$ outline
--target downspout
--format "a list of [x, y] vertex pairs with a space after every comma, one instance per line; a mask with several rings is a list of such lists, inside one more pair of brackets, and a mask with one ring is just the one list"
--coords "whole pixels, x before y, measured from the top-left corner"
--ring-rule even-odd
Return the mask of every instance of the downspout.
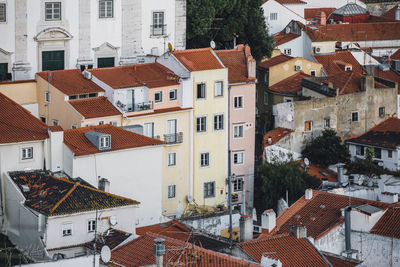
[[233, 234], [232, 215], [232, 192], [231, 187], [232, 183], [231, 178], [231, 160], [230, 139], [230, 127], [231, 129], [230, 120], [230, 94], [231, 86], [228, 85], [228, 108], [227, 112], [228, 126], [228, 182], [228, 199], [229, 219], [229, 234], [230, 248], [232, 247], [233, 243]]

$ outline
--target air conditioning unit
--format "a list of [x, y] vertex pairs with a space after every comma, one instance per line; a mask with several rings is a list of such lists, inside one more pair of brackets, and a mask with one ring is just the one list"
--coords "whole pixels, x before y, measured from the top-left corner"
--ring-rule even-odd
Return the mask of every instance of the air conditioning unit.
[[92, 79], [92, 73], [89, 72], [85, 70], [84, 69], [83, 74], [84, 78], [90, 80]]
[[294, 67], [295, 71], [301, 71], [302, 70], [302, 66], [298, 65], [295, 65]]
[[321, 48], [319, 47], [314, 47], [313, 50], [314, 50], [314, 54], [320, 53], [321, 52]]

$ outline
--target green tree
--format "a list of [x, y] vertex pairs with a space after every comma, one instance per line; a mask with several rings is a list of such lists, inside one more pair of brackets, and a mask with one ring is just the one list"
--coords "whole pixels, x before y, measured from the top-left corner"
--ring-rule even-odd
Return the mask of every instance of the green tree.
[[319, 179], [306, 173], [302, 168], [299, 163], [295, 162], [283, 163], [269, 163], [265, 162], [257, 169], [256, 176], [256, 183], [255, 188], [257, 188], [255, 199], [255, 205], [258, 211], [261, 212], [266, 209], [271, 208], [276, 209], [278, 199], [286, 197], [286, 189], [288, 192], [288, 199], [290, 204], [294, 203], [299, 198], [302, 196], [307, 188], [318, 188], [321, 183]]
[[337, 136], [335, 131], [330, 129], [323, 130], [322, 136], [317, 137], [306, 143], [304, 150], [302, 152], [303, 157], [307, 158], [313, 163], [320, 166], [325, 167], [340, 162], [345, 162], [348, 156], [347, 150], [345, 146], [342, 142], [339, 136]]
[[373, 178], [378, 177], [382, 174], [394, 174], [390, 172], [390, 171], [379, 166], [373, 161], [374, 153], [374, 148], [372, 147], [367, 147], [365, 153], [365, 158], [363, 159], [357, 158], [353, 161], [348, 163], [347, 166], [347, 174], [361, 174], [366, 175], [368, 179], [372, 179]]
[[231, 48], [235, 37], [237, 43], [249, 44], [252, 50], [252, 54], [257, 61], [266, 56], [270, 56], [273, 46], [273, 39], [268, 33], [261, 6], [263, 0], [188, 0], [187, 5], [187, 48], [209, 47], [211, 40], [215, 41], [217, 49]]

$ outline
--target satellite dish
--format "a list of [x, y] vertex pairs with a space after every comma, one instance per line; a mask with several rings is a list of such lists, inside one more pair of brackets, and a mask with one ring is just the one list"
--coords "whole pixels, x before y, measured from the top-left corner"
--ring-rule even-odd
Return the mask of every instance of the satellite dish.
[[215, 49], [216, 45], [214, 41], [212, 40], [211, 39], [210, 46], [212, 49]]
[[290, 114], [287, 115], [287, 119], [290, 123], [293, 119], [293, 116]]
[[173, 51], [173, 47], [171, 43], [168, 43], [168, 47], [170, 53], [171, 52]]
[[310, 163], [308, 158], [304, 158], [304, 162], [306, 166], [309, 166]]
[[383, 162], [378, 162], [378, 166], [383, 167], [384, 163], [383, 165]]
[[115, 226], [117, 224], [117, 220], [115, 216], [110, 216], [109, 221], [112, 226]]
[[102, 247], [101, 252], [101, 258], [104, 263], [108, 263], [110, 261], [111, 257], [111, 252], [110, 248], [106, 245]]

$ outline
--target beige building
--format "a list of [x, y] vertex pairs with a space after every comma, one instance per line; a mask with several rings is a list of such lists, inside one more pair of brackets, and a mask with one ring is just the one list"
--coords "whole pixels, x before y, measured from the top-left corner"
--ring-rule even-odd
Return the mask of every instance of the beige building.
[[35, 80], [26, 80], [22, 81], [8, 81], [0, 82], [0, 92], [28, 110], [30, 113], [36, 117], [38, 117], [38, 103], [36, 85], [37, 84]]

